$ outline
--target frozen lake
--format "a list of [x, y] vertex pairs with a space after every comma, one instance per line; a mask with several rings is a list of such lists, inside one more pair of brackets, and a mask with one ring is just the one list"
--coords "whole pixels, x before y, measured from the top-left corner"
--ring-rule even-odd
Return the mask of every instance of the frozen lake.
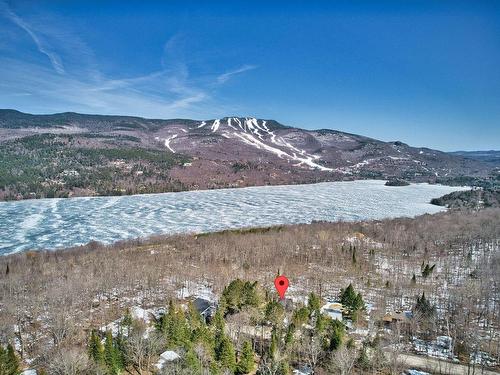
[[464, 188], [424, 184], [414, 184], [403, 187], [384, 187], [384, 181], [374, 180], [348, 182], [336, 182], [288, 186], [273, 186], [128, 196], [31, 200], [0, 203], [0, 255], [35, 249], [55, 249], [85, 244], [93, 240], [108, 244], [120, 240], [162, 234], [217, 231], [222, 229], [297, 223], [308, 223], [314, 220], [328, 221], [345, 220], [376, 219], [405, 216], [409, 217], [443, 210], [443, 208], [429, 204], [430, 199]]

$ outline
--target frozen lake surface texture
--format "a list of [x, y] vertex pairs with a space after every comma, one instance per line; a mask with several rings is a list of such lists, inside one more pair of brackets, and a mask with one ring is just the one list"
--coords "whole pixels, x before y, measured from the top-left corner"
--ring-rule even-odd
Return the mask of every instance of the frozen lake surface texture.
[[464, 188], [435, 185], [417, 184], [401, 187], [384, 187], [384, 181], [366, 180], [364, 181], [323, 183], [307, 185], [258, 187], [114, 197], [101, 197], [31, 200], [0, 203], [0, 255], [29, 250], [62, 248], [85, 244], [93, 240], [108, 244], [120, 240], [163, 234], [216, 231], [231, 228], [299, 223], [308, 223], [314, 220], [336, 221], [342, 220], [376, 219], [434, 213], [444, 208], [429, 204], [430, 199]]

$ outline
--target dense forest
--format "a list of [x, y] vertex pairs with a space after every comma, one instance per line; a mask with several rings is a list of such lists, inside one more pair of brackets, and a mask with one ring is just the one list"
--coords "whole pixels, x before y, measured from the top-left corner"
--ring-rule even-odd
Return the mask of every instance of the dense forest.
[[[169, 171], [173, 166], [185, 164], [189, 159], [163, 150], [141, 148], [138, 139], [130, 136], [110, 137], [90, 133], [76, 136], [47, 134], [35, 135], [2, 143], [0, 150], [0, 199], [10, 200], [15, 199], [66, 197], [74, 195], [117, 195], [185, 190], [181, 183], [169, 177]], [[101, 146], [97, 149], [91, 141], [97, 137]], [[130, 147], [122, 147], [125, 142]]]

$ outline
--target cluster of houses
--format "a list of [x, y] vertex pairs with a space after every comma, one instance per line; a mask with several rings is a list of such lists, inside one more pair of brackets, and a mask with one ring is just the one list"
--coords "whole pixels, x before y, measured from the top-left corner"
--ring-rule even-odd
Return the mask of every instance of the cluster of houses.
[[[451, 337], [447, 336], [438, 336], [435, 340], [429, 341], [425, 341], [414, 337], [412, 341], [414, 351], [419, 354], [436, 358], [458, 362], [457, 358], [453, 352], [453, 342]], [[208, 323], [215, 313], [217, 308], [217, 303], [212, 293], [205, 292], [193, 295], [184, 291], [178, 296], [182, 299], [190, 300], [194, 307], [203, 317]], [[344, 314], [345, 310], [343, 304], [333, 299], [329, 299], [321, 308], [320, 312], [334, 320], [343, 322], [350, 331], [354, 334], [359, 333], [360, 329], [353, 329], [353, 324], [351, 320], [345, 318]], [[398, 324], [402, 330], [409, 330], [413, 315], [412, 311], [406, 310], [396, 311], [385, 314], [379, 323], [388, 330]], [[150, 309], [146, 310], [136, 307], [130, 310], [133, 318], [142, 320], [148, 324], [153, 317], [157, 317], [166, 311], [164, 309]], [[180, 360], [180, 355], [174, 351], [168, 350], [161, 354], [155, 368], [162, 369], [166, 364]], [[490, 357], [485, 353], [481, 353], [472, 359], [482, 363], [487, 362], [487, 365], [495, 365], [494, 359]], [[102, 331], [110, 330], [114, 333], [118, 331], [120, 319], [101, 328]], [[293, 370], [295, 375], [308, 375], [312, 372], [307, 366]], [[427, 373], [414, 370], [407, 370], [408, 375], [423, 375]], [[368, 330], [360, 330], [364, 332], [361, 336], [368, 336]], [[371, 311], [371, 305], [367, 303], [367, 311]], [[290, 299], [287, 304], [294, 304]], [[370, 317], [366, 317], [368, 322]]]

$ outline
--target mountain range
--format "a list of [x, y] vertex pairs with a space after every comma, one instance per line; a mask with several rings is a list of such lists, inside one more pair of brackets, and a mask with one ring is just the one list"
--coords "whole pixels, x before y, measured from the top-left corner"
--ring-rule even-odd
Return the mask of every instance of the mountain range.
[[0, 187], [4, 199], [35, 197], [150, 192], [275, 184], [287, 184], [371, 178], [382, 179], [402, 179], [415, 182], [461, 183], [466, 179], [495, 179], [500, 162], [460, 153], [447, 153], [427, 148], [413, 147], [399, 141], [387, 142], [363, 136], [330, 129], [308, 130], [286, 126], [274, 120], [267, 120], [250, 117], [228, 117], [204, 120], [172, 119], [166, 120], [124, 116], [90, 115], [69, 112], [50, 115], [32, 115], [13, 110], [0, 110]]

